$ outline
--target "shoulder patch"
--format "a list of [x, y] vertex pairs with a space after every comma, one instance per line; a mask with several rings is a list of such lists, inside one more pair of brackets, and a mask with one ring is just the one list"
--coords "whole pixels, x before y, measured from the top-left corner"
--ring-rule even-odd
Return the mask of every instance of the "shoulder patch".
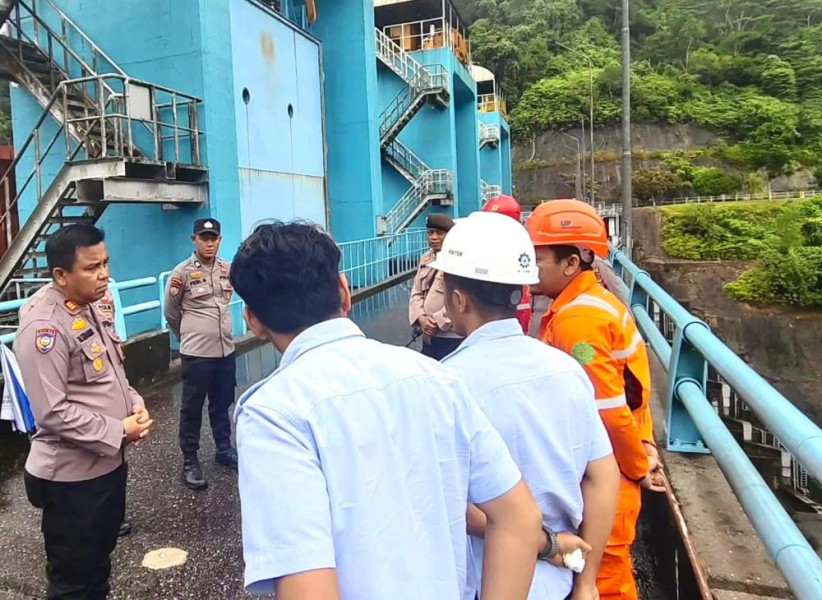
[[35, 346], [38, 352], [42, 354], [47, 354], [52, 350], [55, 344], [57, 335], [57, 331], [52, 328], [42, 328], [36, 330], [35, 337]]
[[427, 253], [423, 255], [421, 259], [420, 264], [424, 266], [432, 262], [434, 258], [432, 254], [431, 253]]
[[593, 346], [586, 342], [579, 342], [573, 346], [571, 350], [571, 356], [577, 360], [580, 364], [585, 365], [591, 362], [594, 358], [595, 352]]

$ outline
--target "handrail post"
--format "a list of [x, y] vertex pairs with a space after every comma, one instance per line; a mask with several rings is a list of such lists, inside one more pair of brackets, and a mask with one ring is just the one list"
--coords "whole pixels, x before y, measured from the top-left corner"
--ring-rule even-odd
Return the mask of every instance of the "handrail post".
[[678, 387], [687, 380], [698, 386], [703, 395], [707, 397], [707, 378], [708, 364], [704, 356], [688, 341], [686, 333], [689, 328], [694, 327], [710, 328], [701, 320], [694, 318], [688, 323], [680, 325], [675, 332], [668, 373], [666, 395], [667, 435], [666, 446], [669, 450], [687, 453], [709, 454], [710, 452], [691, 415], [678, 394]]
[[110, 279], [109, 289], [111, 292], [115, 309], [115, 330], [124, 343], [127, 339], [127, 333], [121, 295], [117, 283], [114, 279]]

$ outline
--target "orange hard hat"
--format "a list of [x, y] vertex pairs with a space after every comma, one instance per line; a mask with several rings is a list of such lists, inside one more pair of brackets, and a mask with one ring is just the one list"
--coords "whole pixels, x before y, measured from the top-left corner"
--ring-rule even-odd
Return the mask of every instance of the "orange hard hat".
[[527, 220], [526, 227], [535, 246], [563, 245], [587, 248], [603, 258], [608, 256], [608, 239], [606, 225], [593, 206], [578, 200], [554, 200], [538, 205]]
[[509, 216], [517, 221], [521, 221], [521, 207], [518, 201], [511, 196], [505, 195], [500, 195], [490, 199], [483, 207], [481, 211], [488, 212], [497, 212]]

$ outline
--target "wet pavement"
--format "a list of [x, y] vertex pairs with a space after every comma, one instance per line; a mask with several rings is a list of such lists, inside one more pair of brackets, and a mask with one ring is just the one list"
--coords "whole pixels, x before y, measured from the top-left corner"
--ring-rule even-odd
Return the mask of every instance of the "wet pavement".
[[[205, 416], [200, 456], [210, 486], [204, 491], [197, 492], [185, 489], [180, 480], [181, 463], [177, 441], [177, 418], [179, 407], [180, 383], [171, 386], [147, 391], [143, 394], [156, 423], [151, 439], [134, 448], [130, 453], [127, 515], [134, 525], [133, 533], [119, 541], [113, 558], [112, 599], [236, 599], [249, 597], [243, 592], [240, 506], [236, 485], [236, 472], [213, 464], [214, 447]], [[45, 597], [44, 557], [39, 512], [28, 504], [23, 488], [22, 473], [27, 447], [25, 438], [3, 429], [0, 433], [0, 600]], [[351, 316], [369, 336], [397, 345], [406, 345], [412, 340], [407, 318], [407, 304], [410, 286], [407, 282], [356, 304]], [[237, 357], [238, 394], [276, 368], [278, 357], [269, 345]], [[182, 566], [153, 571], [141, 566], [145, 553], [165, 547], [179, 548], [188, 552], [187, 562]], [[656, 593], [653, 577], [654, 557], [640, 549], [635, 556], [643, 600], [663, 598]], [[276, 477], [276, 465], [272, 465], [271, 477]], [[418, 341], [410, 347], [420, 348]]]

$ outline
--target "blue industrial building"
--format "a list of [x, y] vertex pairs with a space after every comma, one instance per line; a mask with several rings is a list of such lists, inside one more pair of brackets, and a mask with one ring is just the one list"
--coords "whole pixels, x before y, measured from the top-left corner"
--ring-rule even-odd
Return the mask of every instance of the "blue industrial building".
[[96, 222], [106, 230], [115, 280], [158, 275], [190, 252], [189, 229], [194, 218], [209, 215], [223, 222], [224, 254], [228, 257], [259, 220], [303, 218], [325, 225], [340, 242], [397, 234], [420, 223], [428, 210], [447, 211], [457, 217], [478, 209], [483, 199], [511, 189], [510, 137], [502, 98], [490, 72], [471, 64], [467, 28], [448, 0], [148, 0], [113, 3], [109, 0], [0, 0], [0, 70], [11, 82], [17, 196], [10, 199], [20, 218], [20, 228], [0, 262], [2, 282], [47, 275], [41, 242], [48, 233], [70, 222]]

